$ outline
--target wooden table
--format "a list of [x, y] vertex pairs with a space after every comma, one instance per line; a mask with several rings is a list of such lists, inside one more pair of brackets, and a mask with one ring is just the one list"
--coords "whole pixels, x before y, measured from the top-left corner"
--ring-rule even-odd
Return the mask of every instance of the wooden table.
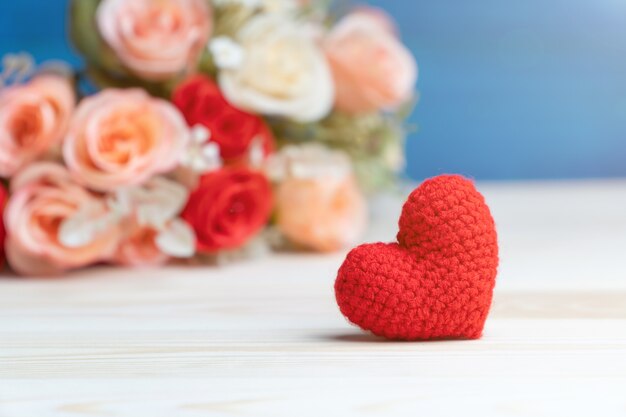
[[[343, 255], [279, 255], [218, 268], [172, 268], [140, 271], [101, 269], [80, 272], [66, 279], [48, 280], [0, 279], [0, 417], [148, 416], [153, 417], [220, 416], [282, 417], [363, 416], [626, 416], [626, 181], [599, 182], [482, 184], [499, 227], [502, 261], [493, 310], [483, 340], [456, 342], [390, 343], [377, 339], [350, 326], [339, 314], [334, 302], [332, 284]], [[375, 224], [368, 239], [393, 239], [399, 206], [395, 199], [379, 202], [374, 210], [382, 220]]]

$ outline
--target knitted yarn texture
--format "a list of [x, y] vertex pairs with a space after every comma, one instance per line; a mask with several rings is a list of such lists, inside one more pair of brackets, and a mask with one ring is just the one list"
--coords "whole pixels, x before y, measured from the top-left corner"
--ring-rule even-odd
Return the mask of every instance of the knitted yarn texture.
[[457, 175], [443, 175], [428, 180], [412, 192], [402, 209], [396, 243], [378, 243], [362, 245], [352, 250], [339, 270], [335, 285], [336, 300], [341, 311], [349, 321], [376, 335], [391, 339], [410, 340], [449, 339], [480, 339], [491, 304], [498, 263], [498, 245], [494, 221], [483, 197], [469, 180]]

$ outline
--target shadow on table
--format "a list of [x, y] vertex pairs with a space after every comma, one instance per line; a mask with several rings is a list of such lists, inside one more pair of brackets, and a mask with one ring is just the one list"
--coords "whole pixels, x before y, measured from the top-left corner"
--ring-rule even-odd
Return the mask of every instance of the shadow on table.
[[386, 343], [390, 344], [399, 343], [429, 344], [436, 343], [455, 343], [467, 342], [467, 339], [445, 339], [447, 338], [428, 340], [415, 341], [397, 340], [391, 340], [376, 336], [370, 333], [358, 332], [353, 332], [349, 333], [344, 333], [321, 335], [318, 337], [322, 340], [327, 341], [351, 343], [370, 344], [382, 344]]
[[355, 343], [386, 343], [390, 341], [374, 335], [369, 333], [355, 332], [351, 333], [331, 334], [325, 335], [321, 335], [320, 338], [326, 341], [342, 342]]

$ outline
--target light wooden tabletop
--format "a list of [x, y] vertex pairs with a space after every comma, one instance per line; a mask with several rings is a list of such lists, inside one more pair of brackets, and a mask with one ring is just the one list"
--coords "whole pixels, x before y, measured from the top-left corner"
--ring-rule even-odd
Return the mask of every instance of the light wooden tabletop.
[[[626, 416], [626, 181], [561, 183], [481, 184], [498, 224], [501, 243], [501, 265], [493, 310], [480, 341], [409, 343], [386, 342], [360, 332], [341, 317], [335, 305], [332, 288], [334, 277], [343, 255], [279, 255], [218, 268], [172, 268], [139, 271], [103, 269], [85, 271], [54, 281], [0, 278], [0, 417], [150, 416], [155, 417], [232, 416], [268, 417], [373, 416]], [[381, 219], [372, 228], [368, 239], [392, 240], [399, 207], [395, 199], [379, 202], [373, 211]]]

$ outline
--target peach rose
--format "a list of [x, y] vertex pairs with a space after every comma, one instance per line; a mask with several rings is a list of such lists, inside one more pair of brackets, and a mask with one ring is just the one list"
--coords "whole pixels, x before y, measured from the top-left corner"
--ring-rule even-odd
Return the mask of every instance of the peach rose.
[[269, 164], [268, 174], [278, 183], [276, 195], [276, 224], [281, 233], [293, 242], [308, 248], [324, 252], [335, 251], [355, 242], [363, 232], [367, 221], [366, 203], [353, 177], [350, 162], [347, 156], [341, 152], [329, 150], [318, 145], [305, 145], [298, 147], [293, 146], [284, 148], [277, 156], [273, 157]]
[[67, 79], [56, 75], [47, 74], [38, 76], [26, 84], [13, 86], [0, 90], [0, 177], [9, 177], [22, 167], [45, 154], [62, 139], [66, 132], [69, 120], [75, 105], [75, 96], [72, 87]]
[[69, 172], [60, 165], [48, 162], [38, 162], [30, 165], [13, 178], [11, 184], [12, 194], [6, 206], [4, 217], [7, 230], [7, 237], [5, 249], [8, 262], [16, 272], [26, 275], [49, 275], [95, 263], [109, 258], [114, 252], [118, 242], [119, 230], [116, 226], [115, 219], [102, 199], [86, 190], [73, 181]]
[[76, 180], [96, 190], [105, 191], [113, 190], [121, 186], [141, 184], [155, 174], [167, 172], [175, 168], [185, 149], [190, 136], [190, 132], [182, 115], [173, 105], [164, 100], [152, 98], [142, 90], [137, 89], [123, 90], [109, 89], [85, 99], [81, 102], [73, 119], [62, 151], [66, 163]]
[[194, 68], [212, 32], [212, 13], [209, 2], [205, 0], [132, 0], [102, 0], [96, 14], [97, 25], [102, 37], [124, 65], [135, 74], [143, 78], [153, 80], [165, 80]]
[[361, 8], [345, 17], [334, 27], [325, 40], [325, 49], [333, 74], [336, 86], [336, 108], [346, 113], [355, 114], [394, 109], [411, 98], [417, 78], [417, 65], [410, 52], [397, 37], [391, 20], [381, 10], [369, 8]]
[[155, 266], [161, 265], [165, 263], [169, 260], [169, 256], [161, 251], [156, 242], [158, 231], [149, 227], [143, 227], [133, 223], [126, 232], [126, 236], [120, 244], [114, 257], [116, 263], [126, 266], [140, 267]]
[[5, 230], [3, 216], [4, 209], [5, 205], [8, 195], [2, 183], [0, 183], [0, 270], [4, 265], [4, 258]]

